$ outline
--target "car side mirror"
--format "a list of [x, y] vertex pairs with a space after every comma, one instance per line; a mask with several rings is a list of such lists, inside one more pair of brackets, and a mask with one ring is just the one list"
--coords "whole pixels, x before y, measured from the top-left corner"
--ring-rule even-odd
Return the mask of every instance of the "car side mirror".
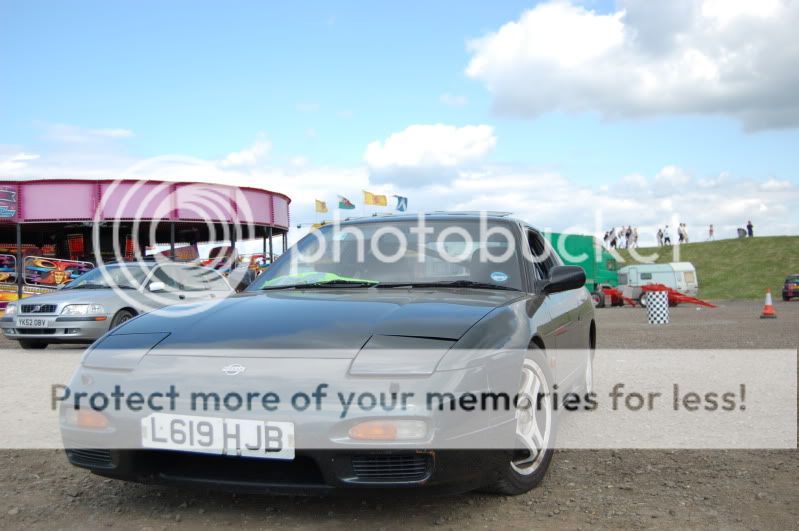
[[580, 288], [584, 286], [586, 281], [585, 270], [579, 266], [556, 266], [551, 269], [549, 278], [539, 283], [540, 289], [544, 294], [551, 294]]
[[149, 284], [149, 291], [154, 292], [164, 291], [166, 287], [165, 283], [160, 281], [154, 281]]

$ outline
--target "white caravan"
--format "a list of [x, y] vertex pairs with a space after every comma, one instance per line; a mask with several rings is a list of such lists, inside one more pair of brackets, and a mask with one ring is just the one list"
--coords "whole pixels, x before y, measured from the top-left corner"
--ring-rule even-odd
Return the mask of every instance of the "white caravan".
[[698, 290], [698, 281], [695, 268], [690, 262], [674, 262], [662, 264], [638, 264], [626, 266], [619, 269], [618, 274], [619, 288], [625, 296], [637, 300], [644, 306], [646, 305], [646, 294], [640, 287], [649, 284], [662, 284], [688, 296], [697, 296]]

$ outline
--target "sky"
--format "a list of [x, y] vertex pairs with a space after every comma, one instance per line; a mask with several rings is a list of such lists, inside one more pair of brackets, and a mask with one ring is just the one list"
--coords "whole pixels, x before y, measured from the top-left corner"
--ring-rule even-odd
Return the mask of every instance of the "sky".
[[127, 177], [217, 181], [268, 188], [291, 196], [293, 224], [319, 221], [313, 199], [325, 200], [332, 210], [340, 193], [361, 204], [361, 190], [408, 196], [410, 210], [507, 210], [544, 229], [598, 231], [620, 225], [640, 226], [645, 242], [662, 225], [685, 221], [695, 240], [705, 239], [707, 224], [714, 223], [717, 236], [730, 237], [751, 218], [758, 234], [799, 234], [799, 69], [799, 43], [793, 35], [799, 19], [798, 0], [543, 1], [303, 2], [301, 8], [286, 2], [0, 2], [0, 178]]

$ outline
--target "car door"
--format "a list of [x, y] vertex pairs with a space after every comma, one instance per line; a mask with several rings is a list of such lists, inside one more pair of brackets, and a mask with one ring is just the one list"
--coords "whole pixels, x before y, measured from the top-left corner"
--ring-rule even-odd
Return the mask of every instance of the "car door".
[[[586, 342], [582, 337], [581, 325], [583, 309], [582, 303], [588, 302], [588, 294], [584, 288], [546, 295], [547, 305], [551, 315], [551, 320], [554, 330], [552, 336], [558, 351], [556, 377], [560, 383], [569, 381], [578, 369], [582, 372], [582, 365], [585, 357], [577, 351], [585, 348]], [[536, 274], [543, 279], [549, 278], [551, 268], [562, 264], [554, 251], [543, 236], [533, 229], [528, 229], [528, 242], [533, 257]], [[579, 298], [583, 295], [582, 302]]]
[[[156, 267], [147, 281], [146, 290], [151, 291], [158, 296], [158, 301], [162, 306], [184, 302], [198, 302], [227, 296], [230, 292], [229, 286], [219, 273], [210, 269], [188, 264], [164, 264]], [[154, 283], [160, 283], [157, 290], [153, 291]], [[207, 278], [213, 274], [213, 278]]]
[[145, 282], [145, 291], [154, 295], [147, 300], [151, 304], [164, 306], [178, 303], [185, 302], [186, 297], [181, 288], [178, 271], [175, 264], [164, 264], [155, 267]]

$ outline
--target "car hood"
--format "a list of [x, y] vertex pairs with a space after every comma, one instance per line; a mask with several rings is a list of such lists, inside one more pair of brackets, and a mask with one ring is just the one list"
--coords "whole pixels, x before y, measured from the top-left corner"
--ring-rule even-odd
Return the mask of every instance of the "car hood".
[[71, 304], [88, 303], [101, 303], [108, 300], [117, 299], [118, 296], [113, 289], [104, 288], [106, 289], [63, 289], [52, 293], [36, 295], [32, 297], [23, 299], [20, 304], [58, 304], [67, 303]]
[[242, 294], [217, 302], [201, 312], [187, 315], [183, 311], [187, 306], [177, 306], [141, 316], [117, 329], [114, 334], [169, 333], [154, 350], [241, 349], [339, 349], [352, 352], [353, 357], [373, 335], [402, 336], [457, 340], [471, 327], [493, 309], [523, 296], [521, 292], [459, 289], [341, 289], [285, 290]]

